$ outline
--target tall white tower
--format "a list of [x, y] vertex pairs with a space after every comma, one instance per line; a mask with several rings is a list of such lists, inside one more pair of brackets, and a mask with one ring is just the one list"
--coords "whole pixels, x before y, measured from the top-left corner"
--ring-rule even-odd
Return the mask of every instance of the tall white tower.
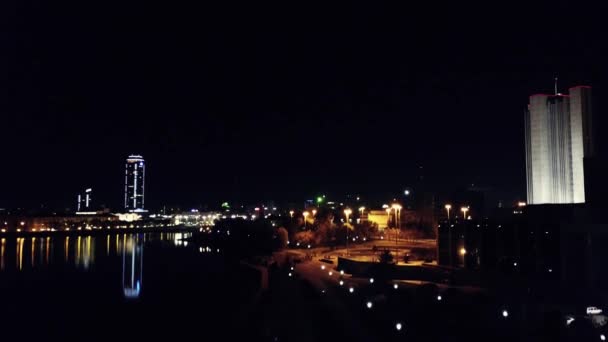
[[526, 130], [526, 167], [528, 204], [585, 203], [584, 178], [584, 158], [593, 155], [591, 128], [591, 88], [587, 86], [578, 86], [569, 89], [569, 95], [557, 93], [553, 95], [545, 94], [537, 94], [530, 96], [525, 122]]
[[142, 156], [138, 155], [131, 155], [126, 159], [125, 174], [125, 188], [124, 205], [126, 210], [130, 212], [144, 212], [145, 168], [145, 162]]

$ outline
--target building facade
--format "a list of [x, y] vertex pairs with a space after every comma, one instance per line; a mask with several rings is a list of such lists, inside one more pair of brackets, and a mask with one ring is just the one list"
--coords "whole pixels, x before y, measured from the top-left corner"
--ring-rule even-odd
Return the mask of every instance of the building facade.
[[590, 157], [593, 153], [593, 141], [591, 125], [591, 88], [587, 86], [578, 86], [569, 89], [569, 95], [559, 94], [552, 95], [544, 94], [531, 95], [525, 118], [527, 194], [529, 204], [585, 203], [584, 157]]
[[142, 156], [138, 155], [131, 155], [126, 159], [125, 172], [125, 183], [124, 206], [128, 212], [144, 212], [145, 178], [145, 162]]

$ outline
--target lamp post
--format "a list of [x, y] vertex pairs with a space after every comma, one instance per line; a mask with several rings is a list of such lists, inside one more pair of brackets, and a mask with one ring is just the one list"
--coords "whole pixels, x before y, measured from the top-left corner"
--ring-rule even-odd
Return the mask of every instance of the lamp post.
[[352, 210], [348, 208], [344, 209], [344, 211], [346, 218], [346, 222], [345, 226], [346, 230], [346, 253], [348, 256], [348, 238], [349, 240], [348, 232], [349, 228], [348, 227], [348, 220], [349, 216], [352, 212]]
[[452, 206], [449, 204], [447, 204], [444, 206], [447, 212], [447, 218], [449, 222], [450, 219], [450, 210]]
[[467, 207], [462, 207], [461, 210], [463, 213], [463, 217], [465, 221], [467, 217], [466, 214], [469, 210], [469, 208]]
[[401, 227], [401, 223], [400, 212], [402, 208], [402, 206], [398, 204], [393, 204], [391, 208], [395, 210], [395, 222], [397, 231], [396, 236], [396, 250], [395, 259], [398, 264], [398, 238], [400, 233]]
[[295, 211], [291, 210], [289, 212], [291, 220], [292, 222], [293, 218], [294, 212]]
[[317, 210], [315, 209], [312, 210], [312, 215], [315, 216], [316, 216]]
[[302, 214], [304, 218], [304, 228], [306, 228], [306, 225], [307, 217], [309, 214], [309, 212], [308, 211], [304, 211]]

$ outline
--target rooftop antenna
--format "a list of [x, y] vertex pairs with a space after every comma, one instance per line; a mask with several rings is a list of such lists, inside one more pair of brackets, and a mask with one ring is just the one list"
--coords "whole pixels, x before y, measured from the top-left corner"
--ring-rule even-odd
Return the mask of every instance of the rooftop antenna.
[[554, 89], [555, 95], [556, 95], [560, 94], [558, 92], [558, 79], [556, 76], [554, 79]]

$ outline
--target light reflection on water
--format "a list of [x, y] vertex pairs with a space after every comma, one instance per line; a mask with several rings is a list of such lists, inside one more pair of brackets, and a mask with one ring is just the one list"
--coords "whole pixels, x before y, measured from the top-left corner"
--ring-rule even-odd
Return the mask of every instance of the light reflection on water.
[[55, 236], [1, 237], [0, 242], [0, 271], [33, 271], [46, 268], [55, 265], [67, 265], [82, 270], [88, 270], [94, 266], [98, 258], [104, 258], [110, 256], [122, 256], [126, 254], [132, 254], [134, 250], [136, 255], [141, 254], [136, 249], [141, 248], [143, 252], [143, 244], [150, 241], [165, 241], [170, 242], [175, 246], [188, 246], [187, 242], [181, 240], [192, 235], [188, 232], [168, 232], [166, 233], [145, 233], [141, 234], [127, 233], [120, 234]]

